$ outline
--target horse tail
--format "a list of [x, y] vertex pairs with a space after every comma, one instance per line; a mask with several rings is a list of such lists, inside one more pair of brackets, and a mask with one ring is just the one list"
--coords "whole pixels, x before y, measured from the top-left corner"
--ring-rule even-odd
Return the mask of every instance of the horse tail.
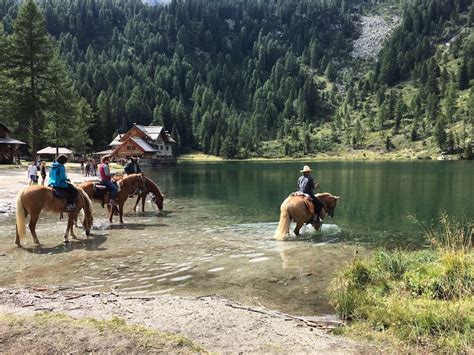
[[290, 223], [291, 221], [288, 209], [289, 209], [289, 198], [288, 198], [281, 204], [280, 211], [280, 218], [278, 226], [273, 237], [277, 240], [283, 240], [285, 237], [289, 232]]
[[16, 224], [17, 234], [19, 238], [20, 241], [24, 241], [26, 235], [25, 212], [25, 208], [24, 208], [22, 200], [23, 190], [17, 194], [16, 201]]
[[78, 187], [76, 187], [83, 201], [84, 216], [89, 220], [91, 227], [93, 222], [92, 208], [92, 204], [91, 200], [86, 192], [82, 188]]

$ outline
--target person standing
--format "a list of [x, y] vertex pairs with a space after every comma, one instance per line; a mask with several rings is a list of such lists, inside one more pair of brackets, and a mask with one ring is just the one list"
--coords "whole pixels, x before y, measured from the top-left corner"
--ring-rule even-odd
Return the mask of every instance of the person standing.
[[312, 199], [313, 204], [315, 208], [316, 213], [312, 221], [315, 222], [319, 222], [320, 214], [323, 205], [319, 199], [315, 196], [312, 190], [319, 186], [319, 182], [315, 184], [313, 177], [311, 175], [311, 168], [306, 164], [300, 172], [304, 174], [298, 179], [297, 186], [297, 190], [310, 196]]
[[46, 172], [46, 165], [45, 161], [42, 161], [41, 163], [40, 170], [40, 174], [42, 179], [41, 184], [41, 185], [45, 185], [44, 184], [46, 177], [47, 173]]
[[67, 202], [66, 211], [67, 213], [75, 209], [75, 200], [77, 191], [75, 187], [71, 184], [67, 176], [66, 171], [64, 164], [66, 163], [68, 159], [66, 155], [60, 155], [57, 159], [52, 165], [50, 169], [49, 178], [49, 182], [48, 186], [53, 187], [58, 190], [62, 190], [66, 195]]
[[110, 171], [109, 165], [110, 161], [110, 156], [106, 155], [106, 156], [102, 157], [101, 162], [99, 169], [99, 172], [102, 184], [106, 186], [110, 191], [110, 196], [109, 205], [113, 206], [116, 205], [116, 197], [118, 190], [114, 183], [112, 181], [112, 175]]
[[35, 163], [35, 161], [32, 161], [28, 168], [27, 177], [28, 175], [29, 181], [29, 185], [36, 184], [37, 184], [38, 179], [37, 172], [37, 167]]

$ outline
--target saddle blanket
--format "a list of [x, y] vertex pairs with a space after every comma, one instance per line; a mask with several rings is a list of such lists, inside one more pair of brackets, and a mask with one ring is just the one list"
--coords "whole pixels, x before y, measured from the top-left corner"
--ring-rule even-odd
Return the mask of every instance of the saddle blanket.
[[296, 191], [289, 195], [292, 196], [300, 196], [304, 198], [304, 202], [310, 213], [313, 214], [315, 213], [314, 205], [312, 201], [314, 200], [307, 194], [299, 191]]

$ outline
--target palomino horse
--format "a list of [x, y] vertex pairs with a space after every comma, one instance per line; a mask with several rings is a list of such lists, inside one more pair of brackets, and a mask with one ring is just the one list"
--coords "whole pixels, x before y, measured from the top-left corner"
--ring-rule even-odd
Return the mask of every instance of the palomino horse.
[[[282, 202], [280, 209], [280, 218], [278, 227], [273, 237], [278, 240], [283, 240], [288, 234], [291, 221], [292, 220], [296, 222], [296, 226], [294, 230], [294, 234], [298, 235], [303, 224], [309, 224], [312, 218], [312, 214], [309, 209], [308, 203], [313, 204], [310, 200], [303, 195], [291, 195]], [[333, 217], [336, 204], [340, 197], [331, 195], [330, 193], [322, 193], [315, 196], [324, 204], [320, 216], [322, 220], [328, 215]], [[319, 230], [321, 226], [321, 222], [312, 225], [316, 228], [314, 229]]]
[[[49, 211], [59, 213], [65, 212], [67, 203], [66, 198], [60, 199], [54, 196], [53, 189], [50, 187], [36, 185], [28, 187], [18, 193], [16, 200], [16, 234], [15, 243], [20, 247], [25, 238], [26, 230], [25, 221], [27, 214], [31, 214], [29, 226], [33, 239], [35, 245], [40, 245], [35, 229], [41, 210]], [[86, 235], [88, 236], [93, 223], [92, 206], [90, 199], [82, 189], [77, 188], [78, 191], [76, 197], [76, 208], [72, 211], [68, 212], [68, 222], [66, 231], [64, 235], [64, 242], [68, 242], [69, 232], [73, 238], [77, 239], [73, 230], [73, 225], [76, 220], [81, 209], [84, 209], [84, 216], [83, 225]]]
[[147, 177], [145, 177], [145, 189], [140, 193], [138, 195], [135, 205], [133, 209], [135, 212], [140, 200], [142, 200], [142, 212], [146, 212], [144, 211], [146, 197], [148, 193], [152, 193], [153, 195], [152, 199], [152, 203], [156, 204], [160, 211], [163, 210], [163, 206], [164, 196], [161, 192], [157, 185], [150, 179]]
[[[124, 223], [123, 220], [123, 207], [125, 202], [132, 193], [137, 189], [145, 189], [145, 178], [143, 174], [131, 174], [117, 181], [120, 190], [117, 194], [116, 201], [118, 205], [111, 209], [108, 205], [109, 213], [109, 220], [112, 224], [114, 214], [117, 207], [119, 213], [120, 223]], [[97, 181], [87, 181], [77, 185], [77, 186], [83, 189], [92, 200], [94, 198], [93, 194], [94, 184]], [[111, 194], [107, 193], [105, 199], [106, 204], [109, 200]], [[102, 199], [96, 199], [94, 200], [102, 202]]]

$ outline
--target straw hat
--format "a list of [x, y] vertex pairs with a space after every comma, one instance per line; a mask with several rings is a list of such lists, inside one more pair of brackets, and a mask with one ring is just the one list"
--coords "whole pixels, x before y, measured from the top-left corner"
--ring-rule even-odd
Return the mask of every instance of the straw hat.
[[306, 164], [303, 168], [303, 170], [300, 170], [300, 172], [305, 173], [311, 172], [312, 171], [310, 167], [307, 165]]

